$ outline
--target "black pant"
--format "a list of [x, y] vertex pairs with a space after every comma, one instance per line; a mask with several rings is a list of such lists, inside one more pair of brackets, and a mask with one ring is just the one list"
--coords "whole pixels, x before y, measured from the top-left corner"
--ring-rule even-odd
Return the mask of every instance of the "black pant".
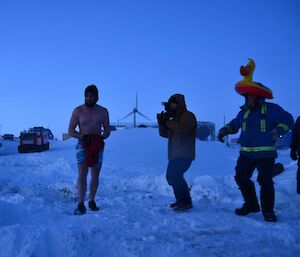
[[189, 189], [187, 184], [184, 178], [184, 174], [189, 168], [192, 162], [192, 160], [191, 159], [183, 158], [176, 158], [178, 159], [170, 160], [168, 165], [166, 177], [168, 182], [173, 188], [173, 189], [177, 202], [181, 204], [189, 204], [191, 203], [191, 199]]
[[300, 194], [300, 159], [298, 159], [298, 163], [297, 178], [297, 193]]
[[260, 194], [261, 205], [263, 213], [265, 213], [273, 211], [275, 198], [274, 185], [272, 175], [275, 160], [274, 158], [260, 159], [251, 159], [241, 155], [240, 156], [237, 162], [235, 179], [241, 191], [245, 201], [245, 204], [249, 206], [254, 206], [258, 205], [254, 184], [251, 180], [254, 171], [257, 167], [258, 172], [258, 176], [257, 180], [261, 187]]

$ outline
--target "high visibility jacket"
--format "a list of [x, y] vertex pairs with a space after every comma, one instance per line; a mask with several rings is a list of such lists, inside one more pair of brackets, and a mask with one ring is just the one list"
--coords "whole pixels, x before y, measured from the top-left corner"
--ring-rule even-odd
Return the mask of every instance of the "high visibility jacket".
[[256, 109], [252, 110], [248, 109], [245, 105], [236, 117], [225, 127], [228, 129], [228, 133], [233, 134], [237, 133], [241, 128], [241, 132], [239, 141], [241, 146], [240, 153], [245, 156], [252, 159], [269, 158], [277, 158], [277, 153], [275, 145], [277, 140], [274, 140], [274, 132], [281, 136], [288, 132], [288, 130], [292, 128], [294, 124], [294, 120], [291, 114], [282, 109], [279, 105], [262, 101]]

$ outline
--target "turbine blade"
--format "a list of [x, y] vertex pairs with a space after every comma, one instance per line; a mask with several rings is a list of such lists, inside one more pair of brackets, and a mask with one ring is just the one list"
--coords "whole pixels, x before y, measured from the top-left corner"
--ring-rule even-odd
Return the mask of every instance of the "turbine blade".
[[138, 107], [138, 95], [136, 91], [136, 110]]
[[139, 115], [150, 121], [152, 120], [143, 114], [139, 112], [137, 112]]
[[135, 113], [133, 112], [130, 113], [120, 120], [123, 120], [127, 118], [133, 114]]

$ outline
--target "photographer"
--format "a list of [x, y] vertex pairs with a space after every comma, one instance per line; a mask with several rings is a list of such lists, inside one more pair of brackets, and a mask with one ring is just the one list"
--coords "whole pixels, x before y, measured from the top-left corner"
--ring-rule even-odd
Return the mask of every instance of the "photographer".
[[192, 203], [188, 186], [184, 178], [184, 174], [189, 168], [192, 162], [195, 158], [195, 145], [197, 124], [195, 115], [187, 110], [184, 96], [180, 94], [176, 94], [171, 97], [167, 103], [164, 103], [165, 107], [165, 111], [157, 115], [160, 136], [168, 138], [168, 157], [169, 161], [166, 178], [168, 182], [173, 188], [176, 199], [176, 202], [169, 206], [175, 210], [186, 210], [192, 208]]

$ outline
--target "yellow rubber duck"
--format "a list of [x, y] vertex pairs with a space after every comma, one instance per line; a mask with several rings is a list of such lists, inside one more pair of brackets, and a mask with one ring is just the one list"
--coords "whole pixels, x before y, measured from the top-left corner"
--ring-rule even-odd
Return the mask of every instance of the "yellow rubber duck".
[[261, 84], [262, 83], [254, 82], [253, 79], [253, 75], [256, 65], [255, 66], [255, 61], [249, 57], [248, 61], [249, 60], [248, 64], [245, 66], [241, 66], [240, 69], [240, 74], [245, 77], [244, 78], [244, 79], [235, 84], [235, 89], [239, 94], [243, 96], [248, 95], [255, 95], [264, 98], [272, 99], [273, 98], [273, 94], [271, 90], [267, 87]]

